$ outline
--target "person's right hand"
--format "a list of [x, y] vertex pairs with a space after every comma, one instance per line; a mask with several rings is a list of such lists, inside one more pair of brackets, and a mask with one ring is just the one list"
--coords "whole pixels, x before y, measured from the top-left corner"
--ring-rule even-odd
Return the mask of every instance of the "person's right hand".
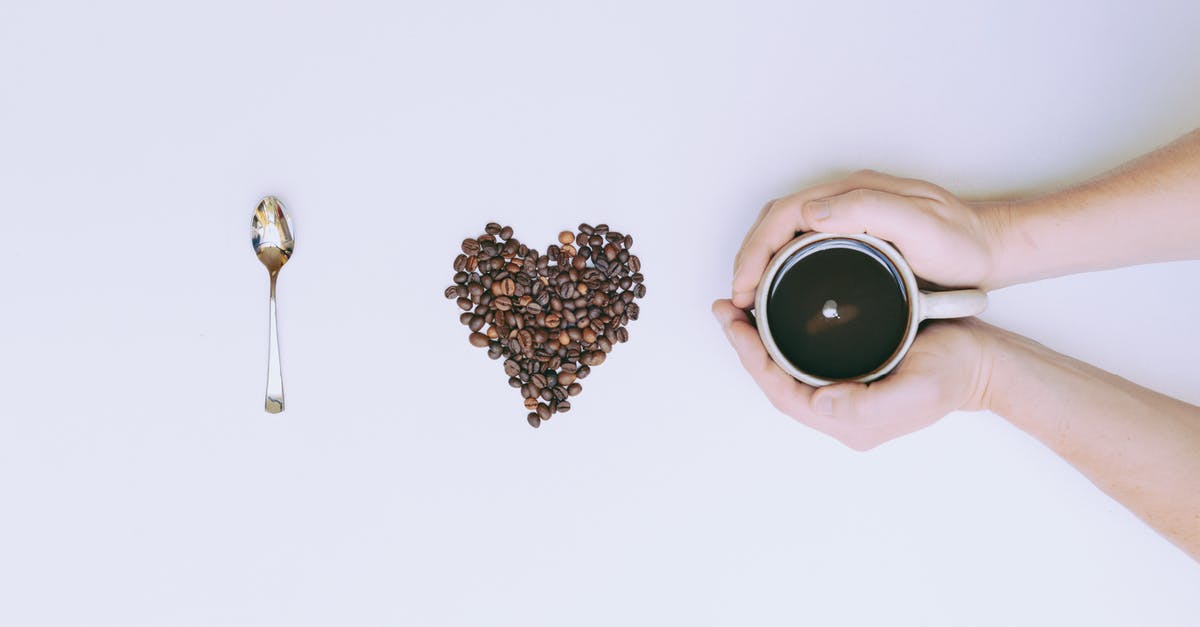
[[770, 358], [749, 315], [726, 300], [714, 302], [712, 310], [744, 367], [774, 406], [788, 416], [836, 439], [852, 449], [863, 451], [929, 426], [947, 414], [957, 410], [977, 410], [986, 408], [993, 358], [993, 348], [998, 330], [975, 319], [935, 321], [921, 330], [909, 352], [896, 370], [883, 378], [869, 383], [843, 382], [815, 389], [792, 378]]
[[842, 180], [808, 189], [767, 203], [747, 235], [735, 261], [732, 295], [733, 304], [741, 308], [751, 308], [760, 278], [773, 255], [800, 232], [813, 231], [841, 234], [866, 233], [888, 241], [895, 245], [919, 277], [943, 287], [990, 287], [1003, 213], [972, 207], [941, 187], [924, 181], [899, 178], [872, 171], [860, 171]]

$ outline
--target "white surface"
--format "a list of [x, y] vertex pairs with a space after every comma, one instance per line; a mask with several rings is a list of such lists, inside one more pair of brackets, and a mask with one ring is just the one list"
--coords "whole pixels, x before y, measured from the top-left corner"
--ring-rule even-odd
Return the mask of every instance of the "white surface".
[[[857, 454], [776, 414], [740, 369], [706, 309], [726, 291], [732, 253], [763, 200], [859, 166], [928, 178], [972, 198], [1050, 189], [1098, 173], [1192, 129], [1200, 99], [1200, 5], [1194, 2], [768, 3], [342, 3], [0, 3], [0, 625], [611, 625], [615, 624], [874, 625], [1194, 625], [1200, 610], [1200, 568], [1034, 441], [989, 414], [959, 415], [868, 454]], [[468, 345], [454, 305], [441, 297], [459, 241], [493, 218], [516, 226], [518, 236], [535, 243], [585, 219], [634, 233], [650, 287], [631, 340], [589, 379], [572, 412], [534, 432], [498, 365]], [[994, 293], [988, 319], [1169, 394], [1200, 403], [1193, 355], [1200, 344], [1200, 263], [1175, 263], [1069, 278]], [[288, 411], [263, 414], [268, 277], [250, 251], [248, 221], [259, 196], [278, 193], [296, 217], [297, 254], [280, 277], [280, 322]]]

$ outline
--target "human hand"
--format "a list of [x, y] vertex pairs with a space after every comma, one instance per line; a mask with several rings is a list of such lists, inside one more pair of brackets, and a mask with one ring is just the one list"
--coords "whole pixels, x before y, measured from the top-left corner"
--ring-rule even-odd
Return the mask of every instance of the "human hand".
[[946, 190], [925, 181], [898, 178], [872, 171], [861, 171], [839, 181], [814, 187], [767, 203], [748, 233], [736, 258], [732, 289], [732, 303], [738, 307], [750, 308], [761, 276], [773, 255], [801, 231], [816, 231], [841, 234], [866, 233], [891, 242], [901, 252], [919, 277], [945, 287], [989, 287], [1004, 214], [992, 206], [978, 208], [968, 205]]
[[892, 373], [871, 383], [843, 382], [815, 389], [792, 378], [770, 358], [749, 315], [729, 300], [717, 300], [711, 309], [744, 366], [776, 409], [806, 425], [833, 437], [854, 450], [864, 451], [898, 437], [925, 428], [952, 411], [983, 409], [991, 368], [991, 336], [998, 330], [975, 319], [934, 321], [919, 332], [907, 356]]

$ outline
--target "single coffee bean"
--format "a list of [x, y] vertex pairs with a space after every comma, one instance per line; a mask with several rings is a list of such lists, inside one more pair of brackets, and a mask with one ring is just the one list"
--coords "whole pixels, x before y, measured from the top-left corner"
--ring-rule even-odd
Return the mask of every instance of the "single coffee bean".
[[535, 411], [539, 403], [537, 398], [531, 396], [524, 399], [524, 407], [528, 410]]
[[558, 236], [558, 240], [561, 244], [565, 245], [570, 244], [574, 241], [574, 234], [570, 231], [562, 231]]
[[537, 407], [537, 414], [540, 419], [544, 420], [549, 419], [552, 413], [549, 406], [544, 403], [539, 403]]
[[536, 428], [540, 428], [541, 421], [537, 413], [530, 413], [527, 417], [527, 421], [531, 427]]
[[480, 251], [480, 245], [478, 240], [469, 238], [463, 240], [461, 247], [463, 253], [469, 256], [478, 254]]
[[582, 389], [582, 385], [579, 383], [571, 383], [567, 389], [569, 396], [576, 396], [581, 393]]
[[464, 310], [469, 310], [473, 308], [474, 304], [471, 299], [467, 298], [463, 298], [459, 297], [456, 302], [459, 307]]
[[458, 298], [458, 288], [461, 286], [454, 285], [446, 288], [444, 294], [446, 299], [454, 299]]
[[477, 332], [472, 332], [469, 338], [470, 343], [474, 346], [479, 347], [487, 347], [489, 344], [489, 340], [488, 336]]
[[500, 233], [501, 229], [501, 225], [494, 222], [489, 222], [485, 228], [485, 232], [489, 235], [495, 236]]
[[566, 400], [561, 400], [557, 403], [556, 410], [559, 413], [563, 413], [568, 412], [571, 408], [571, 403]]

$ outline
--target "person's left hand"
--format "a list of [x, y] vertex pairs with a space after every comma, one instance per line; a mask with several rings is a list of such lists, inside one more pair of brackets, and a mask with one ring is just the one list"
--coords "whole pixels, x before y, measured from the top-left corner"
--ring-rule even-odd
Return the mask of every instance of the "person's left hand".
[[897, 369], [882, 379], [869, 383], [843, 382], [815, 389], [792, 378], [770, 358], [748, 313], [724, 299], [714, 302], [712, 310], [745, 368], [775, 407], [800, 422], [833, 437], [854, 450], [863, 451], [930, 425], [952, 411], [983, 409], [990, 370], [990, 338], [997, 330], [975, 319], [936, 321], [921, 329], [908, 353]]

